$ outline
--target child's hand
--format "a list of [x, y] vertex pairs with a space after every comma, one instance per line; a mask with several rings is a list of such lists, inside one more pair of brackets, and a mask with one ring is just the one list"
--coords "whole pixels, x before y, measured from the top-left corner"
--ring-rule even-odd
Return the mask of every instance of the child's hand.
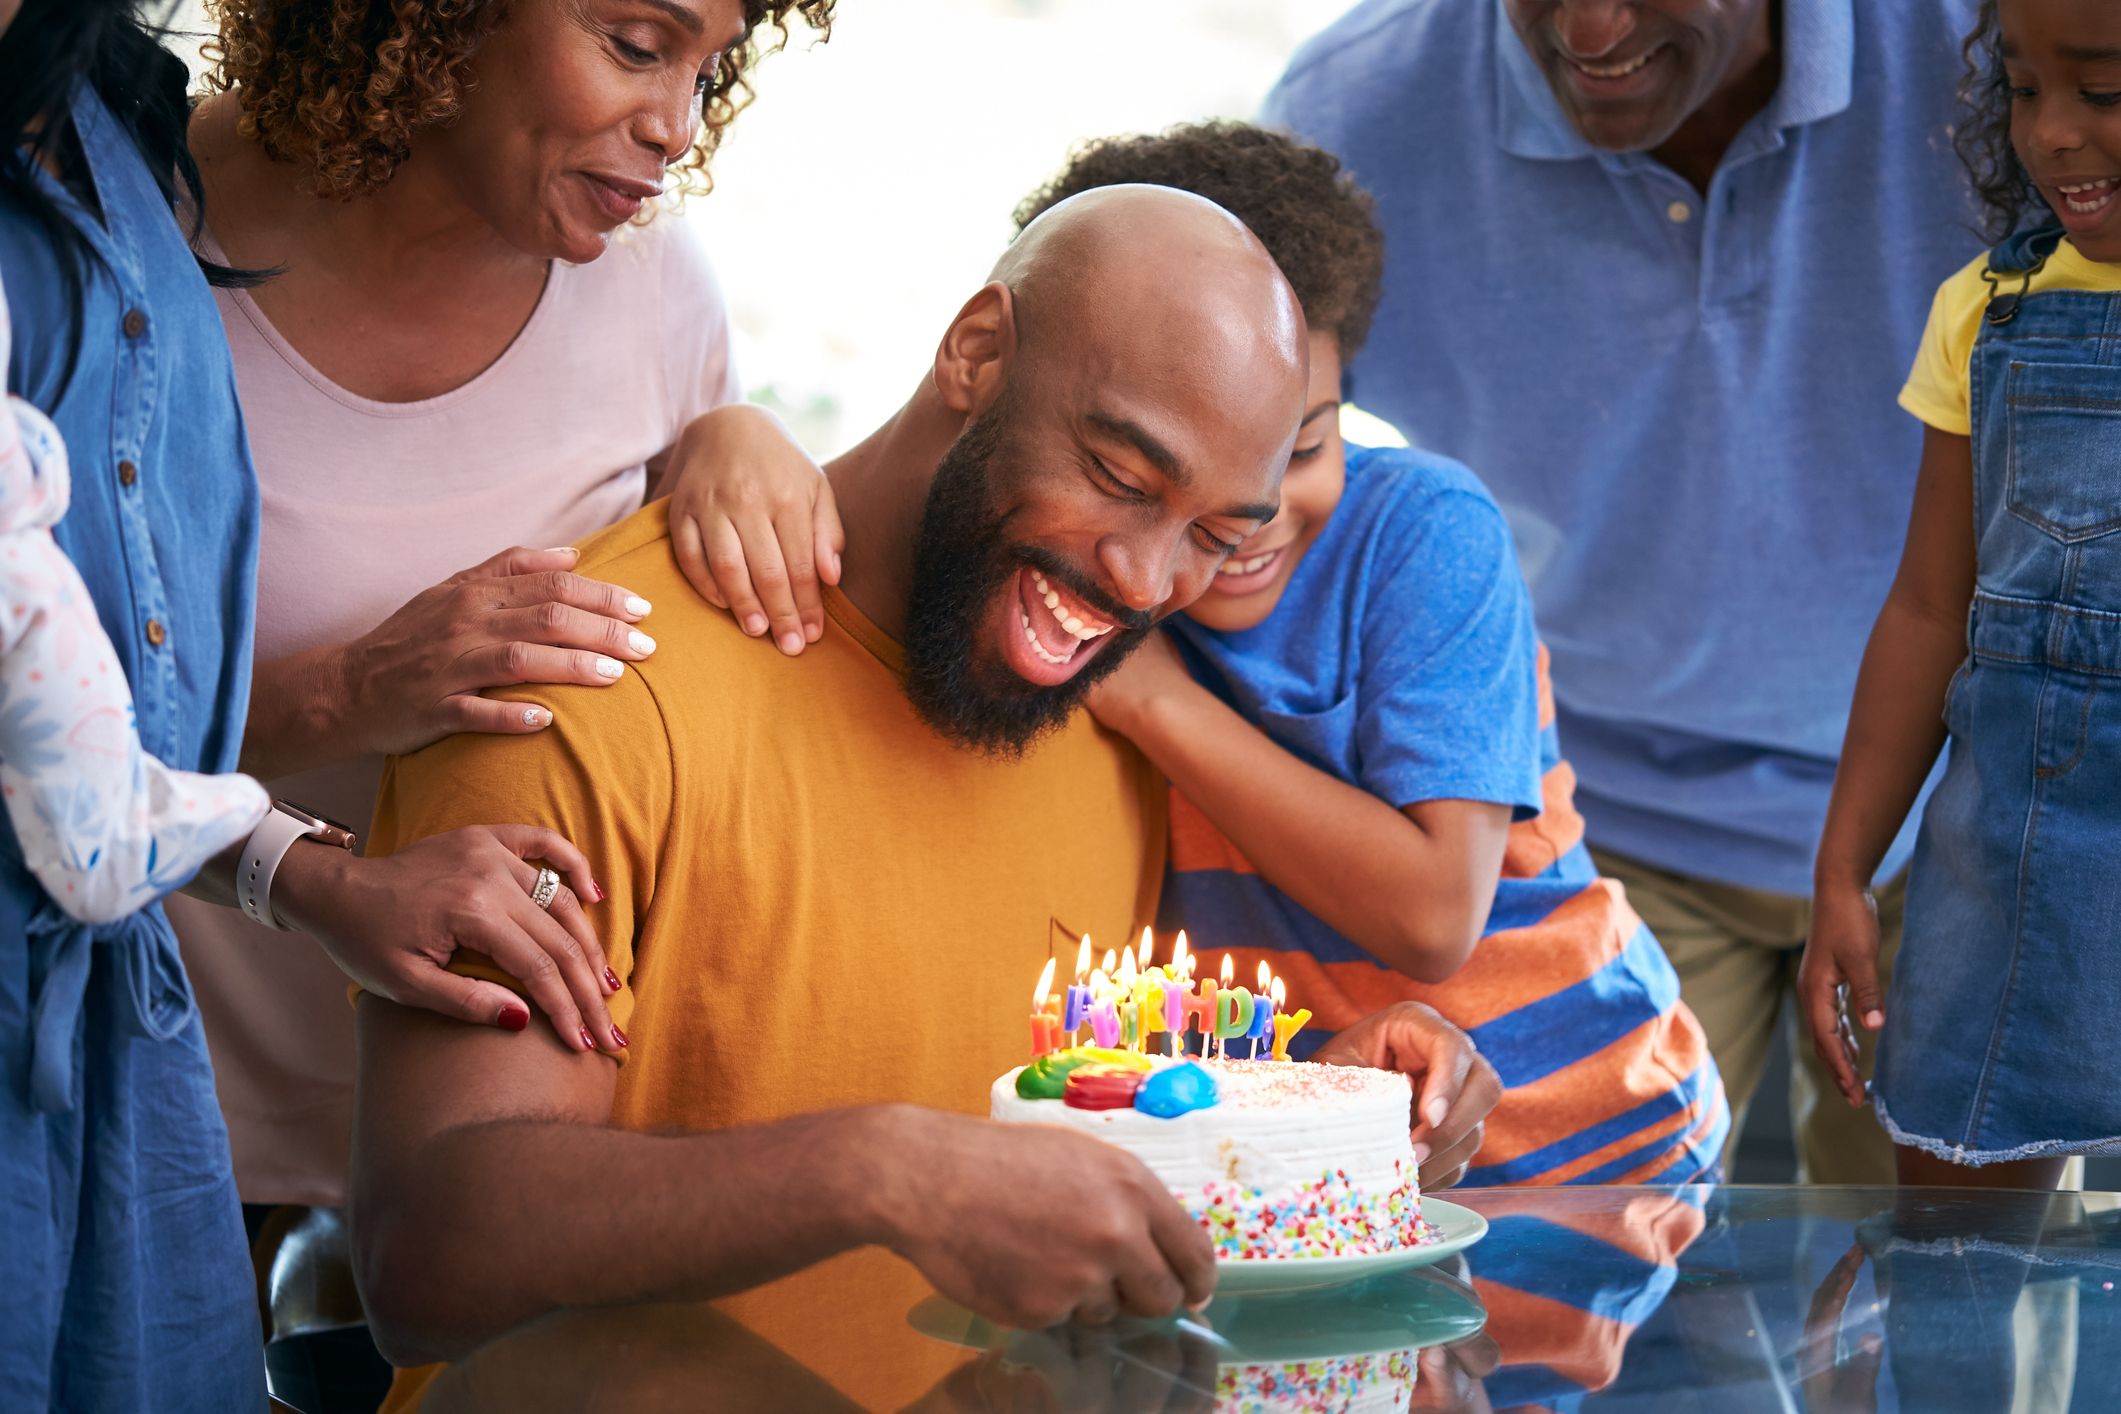
[[1499, 1077], [1468, 1036], [1430, 1007], [1412, 1001], [1396, 1003], [1341, 1030], [1313, 1056], [1320, 1063], [1364, 1066], [1401, 1072], [1415, 1081], [1417, 1094], [1411, 1129], [1423, 1190], [1441, 1189], [1457, 1183], [1484, 1142], [1484, 1121], [1502, 1097]]
[[732, 613], [745, 632], [756, 638], [770, 631], [781, 650], [793, 656], [823, 633], [824, 613], [818, 585], [839, 583], [844, 536], [828, 479], [770, 412], [740, 403], [705, 414], [686, 427], [672, 454], [669, 520], [673, 545], [681, 568], [698, 594]]
[[1883, 998], [1876, 974], [1880, 940], [1875, 901], [1869, 890], [1858, 888], [1822, 889], [1815, 894], [1813, 922], [1800, 967], [1797, 990], [1816, 1053], [1833, 1076], [1839, 1089], [1854, 1107], [1866, 1103], [1865, 1087], [1857, 1073], [1858, 1048], [1850, 1020], [1851, 1011], [1873, 1032], [1884, 1024]]
[[1111, 730], [1132, 737], [1135, 717], [1153, 698], [1196, 687], [1176, 647], [1167, 635], [1160, 630], [1150, 633], [1121, 666], [1091, 689], [1084, 703], [1099, 722]]

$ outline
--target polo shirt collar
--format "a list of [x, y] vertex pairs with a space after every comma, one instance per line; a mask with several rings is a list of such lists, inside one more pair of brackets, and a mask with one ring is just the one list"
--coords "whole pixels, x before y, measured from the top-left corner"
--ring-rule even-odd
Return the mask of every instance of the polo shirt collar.
[[[1762, 119], [1777, 131], [1821, 120], [1843, 112], [1850, 104], [1854, 61], [1853, 0], [1782, 0], [1783, 70], [1777, 90]], [[1565, 118], [1545, 78], [1513, 28], [1500, 0], [1494, 0], [1492, 13], [1497, 74], [1499, 146], [1514, 156], [1545, 160], [1569, 160], [1602, 155]]]

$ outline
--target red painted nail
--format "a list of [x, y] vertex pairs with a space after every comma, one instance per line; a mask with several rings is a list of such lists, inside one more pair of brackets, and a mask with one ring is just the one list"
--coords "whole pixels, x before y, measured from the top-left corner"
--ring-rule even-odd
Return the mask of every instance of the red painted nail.
[[592, 1050], [596, 1049], [594, 1038], [587, 1027], [583, 1025], [580, 1029], [580, 1036], [586, 1050]]
[[607, 967], [604, 972], [604, 979], [610, 990], [615, 993], [621, 989], [621, 983], [613, 971]]
[[498, 1016], [498, 1023], [502, 1028], [515, 1032], [520, 1032], [526, 1029], [530, 1018], [527, 1009], [511, 1004], [502, 1007]]
[[612, 1038], [620, 1048], [627, 1048], [629, 1044], [622, 1030], [614, 1023], [611, 1029]]
[[592, 902], [602, 902], [607, 894], [593, 878], [590, 882], [592, 894]]

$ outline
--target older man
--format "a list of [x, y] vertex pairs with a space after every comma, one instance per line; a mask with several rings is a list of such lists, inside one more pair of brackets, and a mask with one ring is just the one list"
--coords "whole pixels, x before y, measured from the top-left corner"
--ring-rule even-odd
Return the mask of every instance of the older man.
[[[1894, 570], [1911, 499], [1920, 434], [1894, 403], [1936, 285], [1975, 250], [1949, 135], [1967, 0], [1368, 0], [1300, 51], [1267, 104], [1269, 119], [1341, 154], [1376, 195], [1390, 258], [1376, 332], [1352, 371], [1355, 397], [1415, 439], [1475, 466], [1511, 513], [1552, 660], [1560, 720], [1594, 847], [1671, 954], [1738, 1109], [1757, 1087], [1808, 927], [1812, 852], [1823, 818], [1862, 646]], [[1873, 1117], [1832, 1099], [1805, 1044], [1796, 1098], [1802, 1171], [1813, 1181], [1892, 1181], [1891, 1152]], [[1889, 948], [1897, 942], [1909, 832], [1886, 860], [1878, 900]]]
[[[1168, 1311], [1213, 1287], [1205, 1235], [1131, 1155], [1059, 1130], [1003, 1130], [979, 1118], [989, 1081], [1021, 1053], [1030, 989], [1043, 962], [1087, 932], [1118, 942], [1150, 915], [1160, 868], [1160, 784], [1138, 756], [1070, 709], [1162, 616], [1199, 595], [1231, 548], [1272, 516], [1305, 396], [1307, 331], [1289, 287], [1257, 241], [1216, 205], [1165, 189], [1133, 186], [1080, 197], [1029, 228], [945, 332], [931, 372], [897, 415], [829, 468], [849, 529], [842, 593], [827, 592], [828, 631], [799, 659], [760, 651], [725, 617], [687, 594], [657, 506], [589, 542], [583, 561], [654, 597], [663, 650], [612, 689], [544, 691], [556, 725], [530, 740], [458, 738], [394, 764], [377, 826], [386, 847], [495, 811], [559, 828], [593, 861], [601, 897], [586, 901], [616, 968], [618, 1030], [566, 1047], [551, 1035], [454, 1025], [364, 996], [354, 1198], [357, 1261], [380, 1345], [397, 1360], [449, 1358], [508, 1326], [560, 1306], [741, 1292], [734, 1313], [869, 1405], [910, 1400], [936, 1376], [885, 1359], [900, 1343], [831, 1307], [835, 1283], [903, 1293], [894, 1322], [921, 1288], [905, 1258], [946, 1294], [1018, 1324]], [[1441, 1028], [1387, 1015], [1367, 1032], [1374, 1059], [1410, 1049], [1463, 1068], [1470, 1052]], [[826, 1258], [862, 1267], [781, 1280]]]

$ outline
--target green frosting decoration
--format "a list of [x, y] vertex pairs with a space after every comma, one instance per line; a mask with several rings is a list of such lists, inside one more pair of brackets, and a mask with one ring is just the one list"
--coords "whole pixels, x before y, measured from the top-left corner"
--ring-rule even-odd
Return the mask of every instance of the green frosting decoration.
[[1079, 1048], [1071, 1051], [1055, 1052], [1035, 1060], [1018, 1074], [1015, 1084], [1017, 1096], [1029, 1100], [1062, 1100], [1068, 1075], [1081, 1066], [1096, 1063], [1100, 1058], [1091, 1052], [1091, 1048]]

